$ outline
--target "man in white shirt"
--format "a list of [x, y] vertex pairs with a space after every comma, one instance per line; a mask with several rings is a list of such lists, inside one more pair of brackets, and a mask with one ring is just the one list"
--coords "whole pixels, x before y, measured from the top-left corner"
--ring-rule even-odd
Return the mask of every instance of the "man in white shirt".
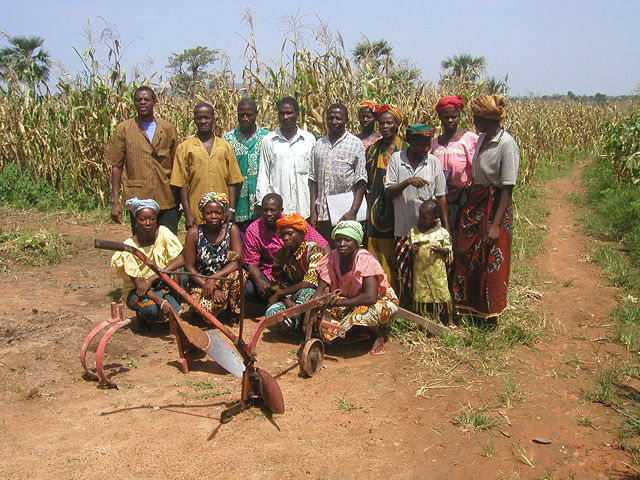
[[260, 159], [256, 190], [256, 201], [261, 202], [263, 197], [268, 193], [278, 193], [283, 199], [284, 214], [298, 213], [307, 219], [310, 215], [310, 195], [308, 183], [312, 151], [316, 141], [313, 135], [297, 126], [299, 111], [298, 102], [292, 97], [284, 97], [277, 104], [279, 128], [265, 136], [260, 146]]

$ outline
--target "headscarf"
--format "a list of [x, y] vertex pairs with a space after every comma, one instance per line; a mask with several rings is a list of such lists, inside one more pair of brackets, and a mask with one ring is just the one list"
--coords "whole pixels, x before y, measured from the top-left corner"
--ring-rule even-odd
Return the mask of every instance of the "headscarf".
[[398, 108], [394, 106], [389, 104], [385, 104], [380, 107], [376, 113], [377, 117], [378, 117], [383, 113], [389, 112], [390, 113], [395, 117], [398, 123], [402, 123], [403, 116], [401, 112]]
[[374, 101], [370, 101], [367, 100], [360, 102], [358, 106], [359, 110], [365, 108], [367, 108], [373, 112], [374, 114], [378, 112], [378, 111], [381, 107], [381, 105]]
[[345, 220], [337, 223], [332, 232], [331, 238], [335, 240], [336, 235], [343, 235], [348, 237], [356, 241], [361, 247], [364, 234], [362, 225], [358, 222], [353, 220]]
[[418, 135], [421, 135], [427, 137], [433, 137], [435, 133], [435, 128], [430, 126], [426, 124], [409, 124], [406, 133], [407, 137]]
[[453, 108], [459, 111], [462, 111], [464, 104], [464, 96], [443, 96], [437, 103], [435, 108], [436, 112], [440, 112], [442, 110], [448, 108]]
[[300, 231], [306, 235], [307, 231], [307, 223], [304, 217], [297, 213], [292, 213], [282, 217], [276, 221], [276, 229], [279, 230], [282, 228], [289, 227]]
[[198, 207], [201, 212], [203, 211], [207, 203], [214, 202], [219, 204], [222, 208], [223, 212], [226, 212], [229, 204], [228, 197], [225, 193], [212, 192], [208, 192], [202, 196], [198, 203]]
[[125, 204], [132, 213], [135, 216], [138, 211], [145, 208], [149, 208], [155, 211], [156, 215], [159, 212], [160, 208], [158, 203], [153, 199], [139, 199], [136, 197], [126, 200]]
[[505, 116], [504, 107], [506, 103], [506, 97], [498, 95], [481, 95], [471, 100], [470, 105], [473, 115], [482, 118], [493, 120], [500, 120]]

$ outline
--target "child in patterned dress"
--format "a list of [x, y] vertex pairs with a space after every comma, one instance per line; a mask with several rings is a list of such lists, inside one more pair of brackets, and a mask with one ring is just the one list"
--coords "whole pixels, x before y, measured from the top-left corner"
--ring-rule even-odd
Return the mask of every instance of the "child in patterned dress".
[[436, 318], [440, 318], [440, 314], [445, 306], [447, 310], [448, 327], [455, 327], [453, 320], [451, 295], [448, 288], [447, 271], [447, 263], [451, 263], [453, 256], [449, 232], [438, 224], [437, 217], [438, 203], [434, 199], [424, 201], [420, 207], [418, 224], [410, 230], [408, 240], [413, 256], [412, 295], [414, 311], [422, 315], [429, 314], [430, 310]]

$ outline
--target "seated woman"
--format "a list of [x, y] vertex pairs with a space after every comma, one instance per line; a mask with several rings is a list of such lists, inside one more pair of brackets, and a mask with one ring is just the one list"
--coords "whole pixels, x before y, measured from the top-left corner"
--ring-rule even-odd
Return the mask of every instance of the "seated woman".
[[[225, 193], [207, 192], [200, 200], [198, 206], [205, 223], [191, 227], [186, 235], [184, 253], [185, 271], [208, 276], [208, 280], [194, 275], [190, 277], [188, 290], [190, 295], [203, 307], [215, 316], [222, 311], [227, 311], [229, 321], [233, 323], [239, 320], [240, 310], [240, 271], [245, 275], [241, 267], [242, 249], [239, 227], [230, 223], [225, 223], [225, 216], [229, 203]], [[232, 277], [235, 281], [224, 281], [219, 278]]]
[[[314, 295], [318, 282], [316, 267], [318, 263], [324, 256], [323, 249], [316, 243], [303, 240], [308, 230], [307, 223], [301, 215], [293, 213], [278, 219], [276, 223], [278, 234], [284, 243], [283, 247], [276, 253], [273, 274], [272, 294], [268, 301], [269, 306], [265, 315], [270, 316], [290, 307], [304, 303]], [[301, 331], [302, 315], [285, 320], [284, 326], [293, 331]]]
[[[364, 233], [361, 224], [355, 221], [342, 221], [337, 224], [332, 233], [336, 248], [320, 261], [317, 268], [319, 280], [316, 296], [324, 294], [327, 289], [333, 290], [340, 289], [343, 296], [333, 301], [328, 312], [332, 320], [348, 330], [354, 325], [367, 327], [374, 340], [369, 354], [380, 355], [385, 353], [384, 341], [379, 326], [389, 321], [398, 309], [398, 300], [380, 264], [372, 254], [361, 247]], [[324, 334], [325, 340], [332, 340], [341, 334]]]
[[[148, 321], [155, 321], [163, 319], [160, 313], [167, 314], [172, 310], [180, 313], [182, 309], [176, 297], [151, 269], [135, 256], [128, 252], [116, 252], [111, 258], [111, 265], [116, 271], [117, 275], [123, 278], [124, 282], [122, 291], [126, 298], [126, 303], [128, 307], [136, 312], [137, 324], [138, 329], [148, 329]], [[146, 254], [155, 265], [162, 269], [174, 270], [183, 266], [184, 262], [182, 252], [183, 248], [179, 240], [168, 228], [157, 224], [157, 215], [159, 211], [159, 204], [153, 199], [141, 200], [135, 197], [126, 201], [126, 205], [133, 214], [136, 224], [136, 234], [131, 238], [127, 239], [124, 243], [140, 250]]]

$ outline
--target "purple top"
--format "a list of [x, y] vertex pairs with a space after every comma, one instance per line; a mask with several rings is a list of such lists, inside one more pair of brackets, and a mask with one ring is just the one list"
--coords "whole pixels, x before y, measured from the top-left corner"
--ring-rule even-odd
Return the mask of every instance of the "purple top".
[[[261, 217], [250, 224], [247, 228], [244, 239], [244, 264], [256, 266], [264, 273], [267, 278], [271, 280], [275, 254], [285, 245], [275, 231], [269, 229], [265, 221]], [[328, 243], [316, 230], [307, 223], [308, 232], [303, 239], [308, 242], [315, 242], [319, 244], [321, 248], [325, 248]]]

